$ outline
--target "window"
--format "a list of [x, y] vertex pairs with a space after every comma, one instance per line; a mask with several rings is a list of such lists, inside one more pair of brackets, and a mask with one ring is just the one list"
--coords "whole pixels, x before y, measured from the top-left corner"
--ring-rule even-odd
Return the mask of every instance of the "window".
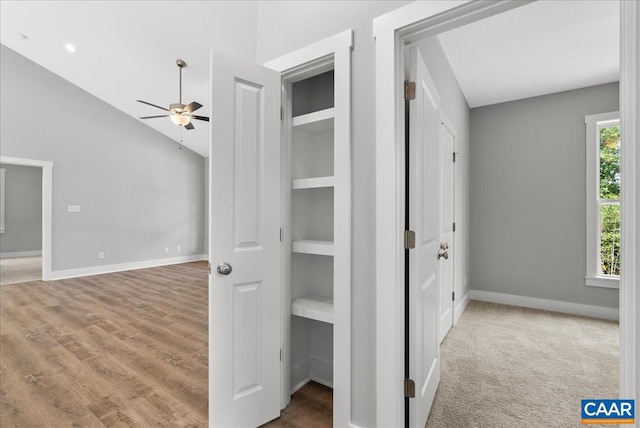
[[587, 183], [586, 214], [586, 251], [587, 270], [585, 280], [586, 285], [613, 288], [619, 288], [620, 260], [620, 150], [621, 142], [619, 112], [585, 116], [586, 132], [587, 165], [586, 170]]

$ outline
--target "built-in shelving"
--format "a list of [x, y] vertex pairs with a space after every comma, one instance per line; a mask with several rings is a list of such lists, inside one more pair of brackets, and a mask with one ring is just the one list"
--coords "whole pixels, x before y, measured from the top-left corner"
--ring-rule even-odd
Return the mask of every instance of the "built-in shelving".
[[334, 122], [335, 108], [330, 108], [328, 109], [322, 110], [294, 117], [292, 120], [292, 126], [294, 129], [303, 131], [312, 134], [320, 134], [333, 132], [334, 128]]
[[318, 177], [292, 180], [292, 190], [302, 189], [325, 188], [334, 187], [334, 176], [329, 176], [327, 177]]
[[333, 299], [319, 296], [306, 296], [304, 297], [295, 299], [292, 303], [291, 313], [294, 315], [314, 320], [333, 324]]
[[292, 241], [292, 252], [297, 253], [330, 256], [334, 256], [334, 243], [330, 241], [304, 240]]

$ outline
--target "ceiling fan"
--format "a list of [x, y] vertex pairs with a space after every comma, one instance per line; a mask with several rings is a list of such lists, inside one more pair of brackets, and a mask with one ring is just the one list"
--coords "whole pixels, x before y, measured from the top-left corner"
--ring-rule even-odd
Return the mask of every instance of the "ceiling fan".
[[195, 111], [202, 107], [202, 105], [194, 101], [187, 105], [182, 104], [182, 69], [187, 65], [185, 61], [179, 59], [175, 62], [179, 68], [179, 103], [171, 103], [169, 109], [141, 100], [135, 100], [138, 102], [167, 111], [170, 114], [140, 117], [139, 119], [147, 119], [165, 117], [169, 117], [174, 124], [178, 125], [190, 130], [195, 128], [191, 121], [193, 119], [205, 121], [209, 122], [209, 117], [191, 114]]

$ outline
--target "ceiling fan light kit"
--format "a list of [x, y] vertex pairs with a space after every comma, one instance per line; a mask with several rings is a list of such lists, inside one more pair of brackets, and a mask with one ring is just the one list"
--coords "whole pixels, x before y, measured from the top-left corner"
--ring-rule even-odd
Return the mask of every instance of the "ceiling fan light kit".
[[169, 109], [141, 100], [135, 100], [138, 102], [167, 111], [170, 114], [162, 115], [140, 117], [140, 119], [145, 119], [165, 117], [169, 117], [174, 124], [178, 125], [190, 130], [195, 128], [191, 121], [193, 119], [205, 121], [209, 121], [208, 117], [191, 114], [195, 111], [202, 107], [202, 105], [195, 101], [187, 105], [182, 104], [182, 69], [187, 65], [185, 61], [179, 59], [175, 62], [179, 68], [179, 102], [170, 104]]

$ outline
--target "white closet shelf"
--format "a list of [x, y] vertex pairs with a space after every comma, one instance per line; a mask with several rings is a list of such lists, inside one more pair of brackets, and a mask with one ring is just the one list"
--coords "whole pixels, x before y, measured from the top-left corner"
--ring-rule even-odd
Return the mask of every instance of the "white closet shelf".
[[292, 189], [304, 189], [321, 188], [334, 187], [334, 176], [328, 176], [326, 177], [318, 177], [292, 180]]
[[297, 116], [292, 118], [292, 127], [297, 130], [301, 130], [308, 133], [315, 134], [319, 134], [333, 132], [334, 126], [335, 108], [330, 108], [328, 109], [322, 110], [303, 115]]
[[334, 255], [334, 245], [333, 241], [300, 240], [292, 242], [292, 252], [299, 253], [319, 255], [332, 256]]
[[291, 312], [294, 315], [306, 318], [333, 324], [333, 299], [319, 296], [306, 296], [304, 297], [295, 299], [292, 303]]

